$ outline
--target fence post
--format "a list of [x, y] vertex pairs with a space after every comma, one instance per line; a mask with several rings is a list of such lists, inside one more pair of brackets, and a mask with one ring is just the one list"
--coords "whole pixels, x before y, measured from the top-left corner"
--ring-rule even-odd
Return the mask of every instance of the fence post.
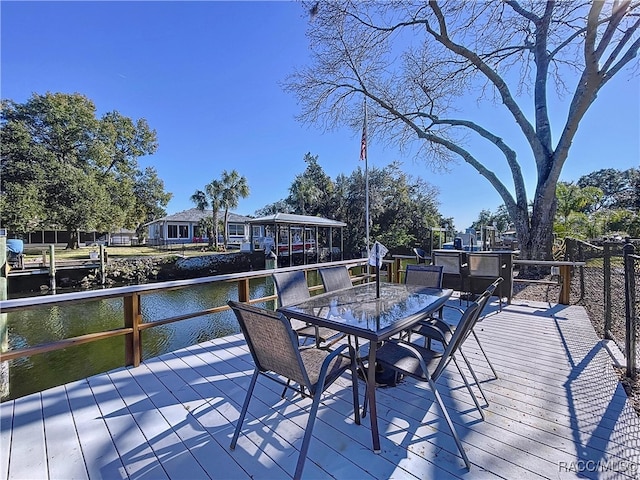
[[[580, 276], [580, 300], [584, 300], [585, 288], [585, 283], [584, 266], [581, 265], [579, 268]], [[574, 261], [586, 262], [584, 257], [583, 242], [578, 242], [578, 256]]]
[[125, 335], [125, 365], [136, 367], [140, 365], [142, 357], [142, 350], [139, 326], [141, 322], [140, 299], [140, 295], [136, 293], [124, 297], [124, 319], [126, 328], [133, 328], [133, 333]]
[[604, 250], [603, 264], [604, 290], [604, 339], [612, 339], [611, 330], [612, 314], [611, 273], [611, 251], [609, 243], [604, 243]]
[[106, 271], [107, 253], [104, 245], [100, 243], [99, 248], [100, 270], [100, 284], [105, 286], [106, 280]]
[[624, 248], [623, 246], [625, 278], [625, 310], [626, 322], [625, 351], [627, 364], [626, 373], [626, 377], [635, 377], [636, 371], [636, 337], [635, 284], [635, 260], [633, 257], [635, 249], [629, 238], [627, 238]]
[[56, 272], [55, 249], [55, 245], [51, 244], [49, 247], [49, 276], [50, 290], [55, 293], [56, 289]]

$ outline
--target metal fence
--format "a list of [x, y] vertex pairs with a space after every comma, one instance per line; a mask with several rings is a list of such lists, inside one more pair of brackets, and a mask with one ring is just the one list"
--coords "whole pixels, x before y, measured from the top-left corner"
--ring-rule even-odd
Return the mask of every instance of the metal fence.
[[625, 356], [627, 364], [627, 374], [631, 376], [635, 375], [639, 354], [636, 341], [640, 333], [640, 321], [638, 317], [638, 299], [640, 299], [640, 281], [638, 277], [640, 273], [640, 239], [628, 239], [624, 242], [620, 241], [614, 242], [608, 241], [587, 243], [576, 239], [566, 238], [564, 247], [566, 260], [586, 262], [585, 267], [580, 267], [572, 283], [572, 292], [579, 293], [576, 303], [584, 305], [587, 310], [597, 332], [602, 338], [613, 340]]

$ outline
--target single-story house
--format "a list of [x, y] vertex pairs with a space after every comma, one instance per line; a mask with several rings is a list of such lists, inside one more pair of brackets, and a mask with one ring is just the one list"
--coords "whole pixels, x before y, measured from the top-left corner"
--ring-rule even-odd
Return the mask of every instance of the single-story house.
[[[152, 245], [161, 245], [191, 243], [209, 243], [206, 231], [201, 229], [199, 224], [201, 220], [212, 216], [211, 210], [201, 210], [193, 208], [160, 218], [146, 224], [148, 231], [147, 244]], [[249, 242], [249, 226], [245, 223], [251, 218], [229, 212], [226, 230], [230, 239], [226, 247], [239, 247], [245, 242]], [[218, 213], [218, 221], [224, 221], [224, 211]], [[225, 243], [221, 232], [219, 232], [219, 243]]]

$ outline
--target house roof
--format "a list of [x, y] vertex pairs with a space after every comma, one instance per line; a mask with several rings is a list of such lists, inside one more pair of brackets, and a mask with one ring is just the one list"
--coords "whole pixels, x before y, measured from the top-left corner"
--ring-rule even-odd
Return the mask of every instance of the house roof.
[[258, 218], [249, 219], [245, 220], [250, 224], [258, 224], [262, 225], [269, 224], [279, 224], [312, 226], [329, 227], [345, 227], [346, 223], [335, 220], [325, 218], [316, 216], [310, 216], [282, 213], [277, 213], [275, 214]]
[[[147, 226], [152, 224], [170, 221], [171, 222], [189, 222], [196, 223], [200, 221], [201, 219], [211, 217], [213, 211], [209, 210], [200, 210], [196, 208], [185, 210], [174, 214], [159, 218], [145, 224]], [[231, 223], [244, 223], [248, 221], [250, 217], [243, 216], [229, 211], [228, 221]], [[221, 210], [218, 214], [218, 219], [224, 219], [224, 212]]]

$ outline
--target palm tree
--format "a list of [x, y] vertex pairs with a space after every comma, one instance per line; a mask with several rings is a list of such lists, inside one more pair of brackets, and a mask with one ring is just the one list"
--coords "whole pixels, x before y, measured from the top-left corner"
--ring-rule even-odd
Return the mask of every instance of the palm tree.
[[229, 242], [227, 227], [229, 210], [237, 207], [240, 198], [245, 198], [249, 196], [249, 189], [246, 178], [242, 176], [235, 170], [228, 172], [225, 170], [222, 174], [222, 179], [221, 184], [222, 192], [221, 196], [224, 209], [224, 227], [225, 243]]
[[296, 205], [300, 214], [305, 215], [308, 213], [306, 206], [308, 205], [317, 210], [319, 201], [320, 201], [322, 195], [321, 191], [312, 180], [301, 175], [294, 180], [294, 182], [290, 188], [291, 199], [292, 203]]
[[212, 229], [207, 229], [207, 233], [209, 240], [209, 246], [215, 246], [216, 250], [218, 247], [218, 214], [223, 201], [223, 186], [221, 180], [214, 180], [205, 186], [205, 191], [198, 190], [189, 198], [199, 210], [204, 211], [207, 207], [212, 207]]

